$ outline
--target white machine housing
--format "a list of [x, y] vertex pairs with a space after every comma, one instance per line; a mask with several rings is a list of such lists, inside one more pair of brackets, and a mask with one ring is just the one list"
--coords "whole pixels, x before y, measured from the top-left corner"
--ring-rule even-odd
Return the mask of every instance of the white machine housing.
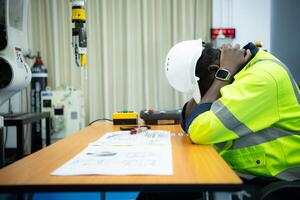
[[1, 34], [6, 35], [6, 39], [2, 38], [1, 37], [3, 49], [0, 50], [0, 106], [8, 99], [13, 95], [24, 88], [30, 83], [31, 77], [31, 71], [28, 65], [24, 62], [23, 51], [27, 49], [28, 46], [27, 29], [28, 1], [29, 0], [0, 0], [1, 7], [0, 22], [3, 28]]
[[[41, 112], [50, 112], [51, 119], [52, 123], [51, 124], [52, 128], [51, 143], [53, 143], [75, 132], [80, 130], [85, 127], [84, 97], [82, 91], [71, 88], [66, 88], [66, 89], [50, 91], [51, 90], [43, 91], [41, 93]], [[45, 122], [42, 122], [42, 138], [45, 139], [45, 135], [46, 127]]]

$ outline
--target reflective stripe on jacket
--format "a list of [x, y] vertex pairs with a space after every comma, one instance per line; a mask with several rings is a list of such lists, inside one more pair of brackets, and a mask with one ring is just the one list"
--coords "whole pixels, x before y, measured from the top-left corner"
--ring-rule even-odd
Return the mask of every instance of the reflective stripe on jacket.
[[199, 144], [213, 144], [220, 154], [234, 170], [238, 172], [260, 176], [274, 176], [280, 179], [287, 180], [293, 180], [300, 179], [300, 94], [299, 89], [290, 72], [286, 66], [269, 53], [260, 50], [242, 70], [236, 75], [233, 83], [221, 88], [221, 97], [211, 105], [210, 109], [197, 115], [197, 110], [190, 118], [186, 128], [193, 142]]

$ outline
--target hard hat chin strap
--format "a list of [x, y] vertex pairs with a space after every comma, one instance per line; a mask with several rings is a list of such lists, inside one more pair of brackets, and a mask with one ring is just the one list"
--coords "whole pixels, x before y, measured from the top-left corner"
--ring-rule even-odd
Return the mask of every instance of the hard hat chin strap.
[[199, 87], [197, 83], [193, 85], [192, 90], [193, 88], [192, 95], [192, 96], [197, 104], [200, 103], [201, 99], [201, 95]]

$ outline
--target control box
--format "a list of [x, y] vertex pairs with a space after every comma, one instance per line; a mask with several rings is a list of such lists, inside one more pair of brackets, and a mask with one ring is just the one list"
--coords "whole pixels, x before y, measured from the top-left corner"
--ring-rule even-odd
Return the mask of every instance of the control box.
[[[75, 132], [80, 130], [85, 127], [84, 97], [81, 90], [77, 90], [73, 88], [65, 88], [67, 89], [56, 90], [52, 90], [42, 91], [41, 96], [41, 108], [42, 112], [50, 112], [52, 134], [51, 137], [51, 141], [52, 143], [69, 135]], [[42, 122], [42, 138], [45, 139], [45, 124], [46, 123]]]
[[117, 112], [113, 113], [112, 120], [113, 118], [113, 124], [116, 125], [131, 125], [138, 124], [138, 113], [133, 111], [119, 111], [121, 112]]
[[142, 110], [140, 113], [140, 117], [144, 120], [145, 124], [152, 125], [160, 125], [175, 124], [179, 124], [181, 119], [181, 109], [175, 110], [164, 110], [158, 111], [153, 109], [150, 109], [146, 110]]

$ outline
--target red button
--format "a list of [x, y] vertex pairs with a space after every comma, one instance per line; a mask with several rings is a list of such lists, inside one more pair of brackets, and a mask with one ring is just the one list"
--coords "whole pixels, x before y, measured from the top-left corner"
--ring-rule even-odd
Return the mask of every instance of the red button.
[[151, 108], [149, 110], [148, 108], [148, 113], [154, 113], [155, 111], [155, 109]]

